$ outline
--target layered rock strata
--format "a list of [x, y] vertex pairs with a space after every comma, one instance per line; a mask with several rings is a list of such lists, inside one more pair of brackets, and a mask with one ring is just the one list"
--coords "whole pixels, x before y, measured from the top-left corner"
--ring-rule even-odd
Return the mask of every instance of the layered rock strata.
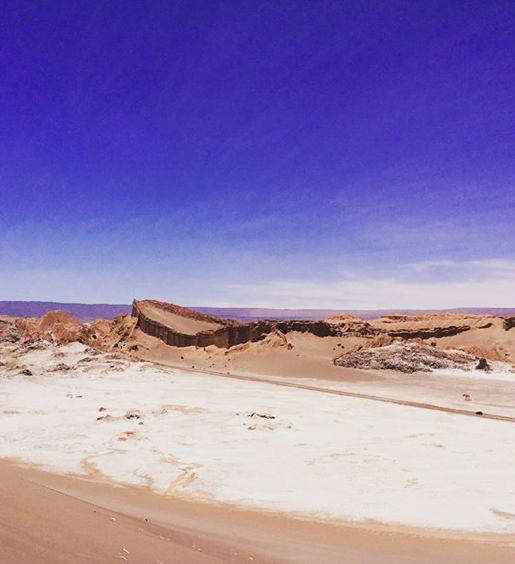
[[[177, 347], [185, 347], [189, 346], [204, 347], [212, 345], [222, 348], [229, 348], [235, 345], [258, 341], [270, 333], [277, 330], [284, 334], [293, 331], [313, 334], [319, 337], [336, 336], [340, 334], [339, 328], [325, 321], [260, 321], [244, 324], [233, 321], [205, 315], [198, 312], [170, 304], [148, 300], [142, 301], [134, 300], [132, 308], [132, 316], [137, 319], [137, 327], [147, 334], [158, 338], [169, 345]], [[185, 323], [185, 319], [191, 322]], [[196, 332], [199, 327], [203, 328]]]

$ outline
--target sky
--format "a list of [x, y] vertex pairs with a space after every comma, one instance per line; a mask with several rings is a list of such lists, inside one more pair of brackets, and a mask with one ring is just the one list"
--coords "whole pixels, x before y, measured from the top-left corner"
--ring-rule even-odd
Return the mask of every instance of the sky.
[[159, 299], [189, 305], [356, 309], [401, 308], [515, 307], [515, 4], [495, 1], [260, 1], [45, 1], [5, 0], [0, 4], [0, 300], [129, 303], [134, 297]]

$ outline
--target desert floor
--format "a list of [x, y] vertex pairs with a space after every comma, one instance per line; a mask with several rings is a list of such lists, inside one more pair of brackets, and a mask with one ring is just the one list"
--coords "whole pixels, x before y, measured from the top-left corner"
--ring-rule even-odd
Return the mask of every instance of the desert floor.
[[[501, 563], [514, 561], [515, 499], [512, 476], [515, 465], [515, 423], [510, 400], [513, 374], [501, 365], [488, 375], [474, 372], [421, 375], [367, 374], [329, 366], [328, 373], [315, 370], [296, 378], [289, 373], [262, 374], [282, 351], [246, 355], [246, 364], [225, 377], [208, 372], [214, 367], [193, 368], [175, 368], [96, 353], [77, 343], [58, 347], [51, 345], [22, 351], [6, 348], [0, 383], [0, 457], [61, 474], [57, 475], [10, 465], [2, 465], [1, 562], [164, 562], [368, 562], [438, 562]], [[13, 365], [27, 367], [33, 375], [24, 375], [12, 370]], [[463, 392], [471, 392], [472, 402], [462, 402]], [[210, 352], [184, 351], [199, 356]], [[378, 398], [355, 397], [360, 393]], [[474, 415], [480, 407], [485, 416]]]
[[123, 487], [118, 485], [52, 474], [4, 462], [0, 462], [0, 498], [3, 506], [0, 515], [0, 561], [4, 564], [75, 564], [121, 562], [141, 564], [318, 564], [512, 564], [515, 552], [513, 537], [485, 534], [466, 535], [384, 526], [370, 522], [360, 525], [322, 523], [318, 521], [293, 519], [285, 515], [241, 509], [213, 504], [190, 502], [153, 493], [145, 488]]

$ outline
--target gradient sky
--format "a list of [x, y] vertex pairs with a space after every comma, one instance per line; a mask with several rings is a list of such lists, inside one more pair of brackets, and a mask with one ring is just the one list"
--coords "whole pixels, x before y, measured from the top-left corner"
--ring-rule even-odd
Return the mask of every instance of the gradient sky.
[[515, 6], [512, 2], [480, 1], [251, 1], [44, 1], [5, 0], [0, 6], [0, 299], [124, 303], [138, 296], [195, 305], [358, 308], [515, 307]]

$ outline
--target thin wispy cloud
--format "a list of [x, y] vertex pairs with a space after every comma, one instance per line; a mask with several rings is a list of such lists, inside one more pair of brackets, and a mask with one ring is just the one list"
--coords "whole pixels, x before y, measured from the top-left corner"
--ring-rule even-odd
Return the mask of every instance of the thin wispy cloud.
[[425, 283], [417, 281], [404, 281], [393, 278], [372, 279], [368, 278], [328, 282], [298, 281], [274, 281], [267, 283], [248, 285], [230, 285], [227, 289], [230, 293], [232, 299], [219, 305], [237, 304], [241, 306], [248, 306], [304, 308], [365, 309], [450, 309], [464, 307], [507, 307], [514, 304], [513, 293], [515, 274], [512, 278], [504, 277], [491, 277], [483, 280], [467, 281], [442, 281], [435, 283]]
[[509, 259], [505, 259], [491, 258], [493, 259], [471, 260], [466, 261], [444, 260], [430, 260], [413, 263], [408, 266], [417, 273], [424, 273], [432, 271], [437, 271], [442, 272], [446, 270], [451, 270], [455, 272], [461, 271], [469, 275], [471, 271], [475, 271], [476, 274], [484, 276], [485, 274], [496, 275], [515, 275], [515, 260]]

